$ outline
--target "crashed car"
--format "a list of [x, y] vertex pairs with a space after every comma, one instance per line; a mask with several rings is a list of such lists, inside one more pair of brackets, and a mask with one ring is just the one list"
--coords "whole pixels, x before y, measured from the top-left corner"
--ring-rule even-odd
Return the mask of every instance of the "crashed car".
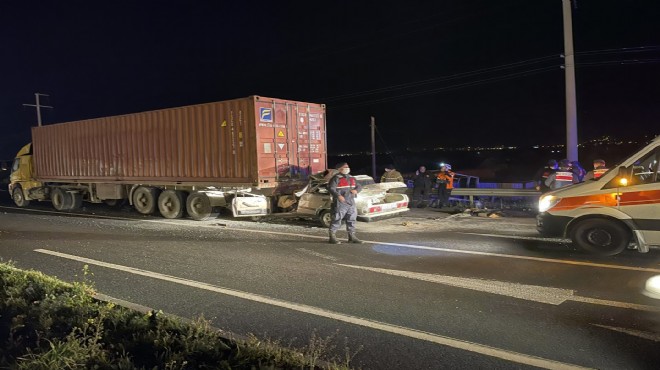
[[[355, 175], [355, 179], [362, 187], [362, 191], [356, 196], [358, 220], [367, 222], [382, 218], [394, 216], [405, 212], [409, 210], [408, 206], [409, 200], [406, 194], [390, 192], [395, 189], [406, 188], [406, 184], [402, 182], [375, 183], [372, 177], [365, 175]], [[319, 174], [311, 176], [308, 186], [296, 194], [298, 198], [296, 213], [318, 219], [324, 227], [329, 227], [331, 220], [331, 212], [332, 196], [327, 189], [328, 181], [332, 174]]]

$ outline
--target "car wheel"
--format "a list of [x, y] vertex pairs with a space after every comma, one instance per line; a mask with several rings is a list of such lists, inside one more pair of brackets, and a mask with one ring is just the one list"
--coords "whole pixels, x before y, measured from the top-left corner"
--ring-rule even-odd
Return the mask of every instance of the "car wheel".
[[580, 248], [590, 253], [603, 256], [610, 256], [615, 255], [623, 251], [628, 245], [631, 238], [630, 231], [618, 222], [605, 219], [588, 219], [579, 222], [572, 230], [571, 235], [572, 241]]
[[140, 186], [134, 191], [133, 196], [133, 204], [135, 209], [140, 213], [146, 215], [153, 214], [157, 207], [158, 192], [157, 189], [148, 187]]
[[329, 227], [332, 222], [332, 214], [330, 210], [325, 210], [321, 212], [319, 216], [319, 220], [322, 226], [326, 228], [330, 228]]
[[202, 221], [217, 217], [219, 214], [212, 206], [209, 198], [206, 194], [202, 193], [191, 193], [188, 197], [186, 201], [186, 209], [189, 216], [193, 219], [198, 221]]

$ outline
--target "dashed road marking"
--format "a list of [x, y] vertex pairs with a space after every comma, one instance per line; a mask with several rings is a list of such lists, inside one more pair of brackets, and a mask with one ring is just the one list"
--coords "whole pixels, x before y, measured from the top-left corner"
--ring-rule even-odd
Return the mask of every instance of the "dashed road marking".
[[427, 332], [345, 314], [307, 305], [282, 300], [252, 293], [220, 287], [205, 283], [136, 268], [109, 263], [83, 257], [42, 249], [35, 249], [36, 252], [85, 263], [141, 276], [157, 279], [226, 295], [242, 299], [318, 316], [368, 328], [412, 338], [505, 360], [521, 364], [551, 369], [586, 369], [584, 367], [502, 349]]
[[660, 342], [660, 334], [656, 333], [646, 332], [632, 329], [617, 327], [595, 324], [591, 324], [591, 325], [602, 328], [622, 333], [653, 341]]
[[636, 304], [632, 303], [598, 299], [576, 295], [574, 290], [523, 284], [490, 280], [458, 277], [387, 269], [343, 264], [335, 264], [340, 266], [407, 278], [425, 281], [483, 292], [554, 305], [559, 305], [568, 301], [572, 301], [590, 304], [629, 309], [652, 312], [660, 312], [660, 307]]
[[339, 258], [332, 256], [313, 251], [305, 248], [297, 248], [296, 250], [307, 254], [325, 259], [332, 261], [336, 261], [335, 262], [339, 260]]

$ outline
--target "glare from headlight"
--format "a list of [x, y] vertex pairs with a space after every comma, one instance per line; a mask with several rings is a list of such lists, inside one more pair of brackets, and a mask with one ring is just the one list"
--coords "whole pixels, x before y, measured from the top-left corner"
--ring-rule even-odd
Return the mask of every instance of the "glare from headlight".
[[539, 212], [545, 212], [555, 206], [560, 200], [561, 199], [551, 195], [545, 195], [547, 196], [542, 196], [539, 200]]
[[660, 299], [660, 275], [656, 275], [648, 279], [646, 282], [644, 291], [642, 293], [647, 296], [651, 298], [658, 299]]

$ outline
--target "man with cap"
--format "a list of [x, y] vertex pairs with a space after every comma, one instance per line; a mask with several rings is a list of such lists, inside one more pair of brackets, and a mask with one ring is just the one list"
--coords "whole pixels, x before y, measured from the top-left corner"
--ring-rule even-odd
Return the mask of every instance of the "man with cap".
[[608, 168], [606, 167], [606, 163], [603, 159], [597, 159], [593, 161], [594, 170], [587, 173], [584, 178], [585, 181], [591, 179], [599, 179], [604, 173], [608, 171]]
[[331, 209], [332, 219], [329, 229], [329, 243], [334, 244], [340, 244], [336, 237], [336, 233], [341, 226], [342, 220], [345, 220], [350, 243], [355, 243], [359, 244], [363, 242], [355, 236], [356, 229], [355, 225], [357, 216], [356, 199], [357, 194], [361, 191], [361, 187], [350, 173], [350, 169], [346, 161], [336, 165], [338, 173], [331, 178], [328, 184], [328, 189], [333, 197]]
[[381, 183], [390, 182], [402, 182], [404, 181], [402, 176], [400, 172], [396, 170], [394, 166], [390, 164], [385, 167], [385, 172], [382, 176], [380, 181]]

